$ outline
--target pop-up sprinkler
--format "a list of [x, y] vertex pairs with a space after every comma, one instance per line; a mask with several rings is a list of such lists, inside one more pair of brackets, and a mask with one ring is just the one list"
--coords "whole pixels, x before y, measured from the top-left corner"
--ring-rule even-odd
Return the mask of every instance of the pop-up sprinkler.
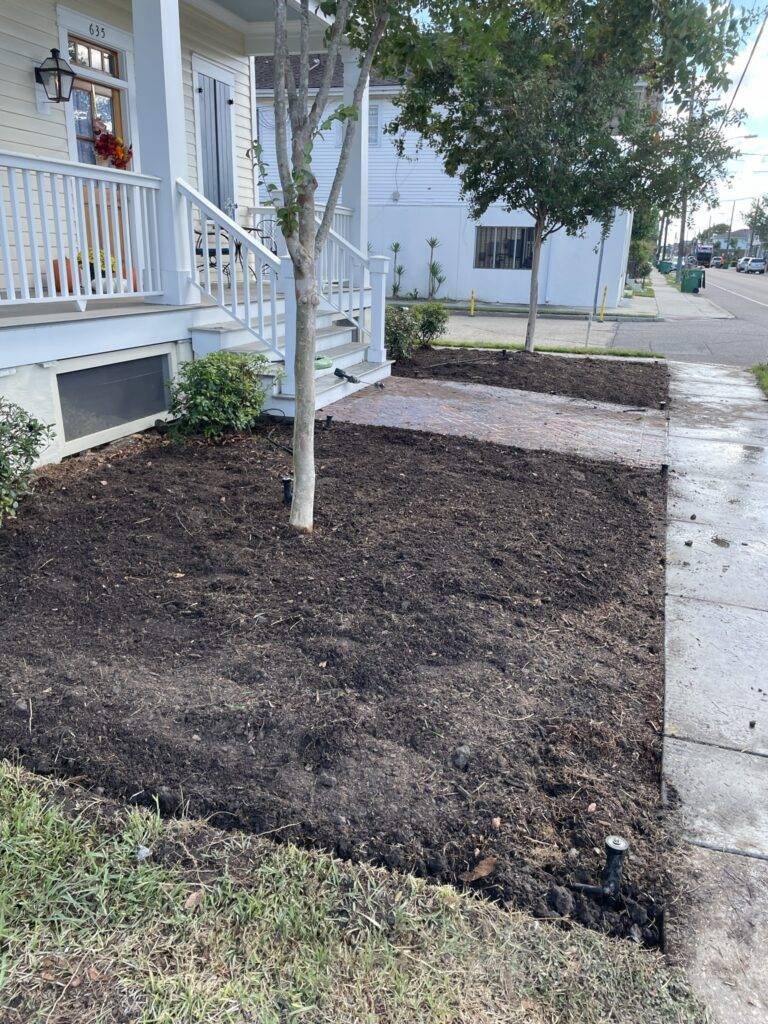
[[605, 840], [606, 861], [601, 874], [601, 885], [593, 885], [582, 883], [574, 883], [572, 887], [591, 895], [605, 897], [611, 899], [618, 897], [620, 890], [624, 855], [629, 851], [629, 842], [620, 836], [608, 835]]
[[292, 504], [293, 496], [293, 477], [286, 475], [281, 478], [283, 490], [283, 503], [289, 506]]
[[326, 414], [325, 421], [325, 429], [329, 431], [332, 427], [334, 418], [332, 414]]

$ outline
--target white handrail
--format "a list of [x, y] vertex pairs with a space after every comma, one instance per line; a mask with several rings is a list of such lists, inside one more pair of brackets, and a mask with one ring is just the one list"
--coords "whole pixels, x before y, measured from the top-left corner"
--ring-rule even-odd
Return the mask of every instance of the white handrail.
[[276, 301], [282, 260], [183, 179], [177, 179], [177, 192], [187, 207], [185, 220], [190, 261], [190, 281], [281, 360], [284, 354], [278, 346]]
[[160, 185], [160, 179], [156, 177], [99, 165], [83, 164], [71, 161], [37, 157], [12, 151], [0, 149], [0, 166], [60, 173], [65, 173], [73, 177], [89, 179], [96, 176], [101, 180], [137, 185], [157, 189]]
[[159, 179], [104, 167], [37, 157], [0, 150], [0, 305], [55, 302], [66, 298], [83, 302], [118, 296], [144, 297], [162, 293], [158, 246], [157, 210]]

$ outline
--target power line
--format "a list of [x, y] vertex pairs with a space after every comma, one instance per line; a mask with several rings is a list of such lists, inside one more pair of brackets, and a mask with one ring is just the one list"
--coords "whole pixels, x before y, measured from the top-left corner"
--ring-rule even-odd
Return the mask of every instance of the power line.
[[748, 59], [738, 81], [737, 85], [724, 116], [723, 119], [725, 121], [734, 103], [750, 65], [755, 52], [759, 43], [768, 20], [768, 13], [767, 11], [749, 54]]

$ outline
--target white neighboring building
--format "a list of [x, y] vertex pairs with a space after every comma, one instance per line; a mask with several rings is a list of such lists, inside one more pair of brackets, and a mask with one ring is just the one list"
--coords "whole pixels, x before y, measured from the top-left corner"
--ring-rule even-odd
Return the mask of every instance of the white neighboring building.
[[[427, 293], [429, 253], [426, 238], [437, 237], [440, 243], [435, 255], [446, 278], [438, 297], [468, 299], [473, 290], [478, 300], [491, 302], [528, 303], [534, 220], [522, 211], [509, 212], [495, 204], [475, 223], [459, 194], [459, 180], [446, 175], [441, 158], [427, 146], [419, 146], [417, 133], [407, 134], [404, 157], [397, 154], [392, 136], [383, 131], [395, 114], [394, 98], [399, 90], [396, 82], [372, 78], [368, 111], [368, 229], [369, 251], [390, 255], [393, 241], [402, 245], [397, 261], [404, 269], [400, 296]], [[617, 307], [622, 299], [633, 214], [620, 210], [605, 243], [599, 284], [597, 280], [601, 228], [593, 222], [583, 237], [568, 237], [563, 229], [544, 242], [540, 275], [540, 300], [544, 305], [592, 307], [597, 282], [599, 302], [607, 285], [607, 306]], [[277, 181], [271, 58], [263, 57], [254, 60], [255, 100], [258, 130], [271, 180]], [[337, 124], [315, 147], [313, 165], [319, 184], [318, 201], [326, 199], [339, 153], [342, 132]], [[334, 101], [342, 101], [342, 71], [338, 68]], [[319, 76], [323, 64], [319, 62], [313, 74]], [[390, 267], [390, 294], [393, 271]]]

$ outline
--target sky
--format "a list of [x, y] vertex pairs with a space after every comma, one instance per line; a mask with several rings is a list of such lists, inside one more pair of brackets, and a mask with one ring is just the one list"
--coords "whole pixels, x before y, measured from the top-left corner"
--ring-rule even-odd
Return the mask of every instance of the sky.
[[[729, 222], [735, 203], [734, 230], [743, 227], [743, 217], [748, 211], [752, 197], [768, 194], [768, 26], [766, 26], [735, 101], [734, 108], [744, 109], [747, 116], [740, 127], [728, 130], [728, 138], [755, 133], [757, 138], [739, 140], [736, 144], [744, 154], [730, 165], [731, 180], [721, 183], [719, 190], [719, 208], [710, 210], [704, 209], [697, 211], [692, 220], [694, 231], [690, 235], [706, 228], [710, 223]], [[733, 65], [731, 74], [732, 84], [726, 100], [733, 94], [759, 28], [759, 23]], [[670, 235], [676, 239], [678, 230], [670, 230]], [[746, 3], [746, 7], [758, 7], [758, 3]]]

